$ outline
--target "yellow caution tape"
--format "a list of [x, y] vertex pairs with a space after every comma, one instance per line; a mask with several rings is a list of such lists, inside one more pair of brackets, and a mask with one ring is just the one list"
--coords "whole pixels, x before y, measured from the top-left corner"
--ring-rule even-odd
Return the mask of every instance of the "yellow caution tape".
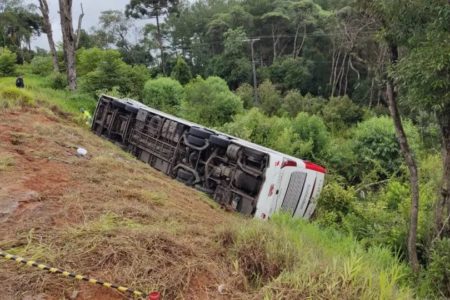
[[58, 268], [50, 267], [44, 264], [38, 263], [36, 261], [24, 259], [24, 258], [6, 253], [0, 250], [0, 257], [30, 266], [38, 268], [42, 270], [45, 270], [51, 273], [57, 274], [61, 274], [64, 276], [74, 278], [81, 281], [85, 281], [89, 283], [94, 284], [100, 285], [105, 287], [115, 289], [123, 293], [129, 293], [137, 297], [144, 297], [145, 293], [141, 292], [141, 291], [120, 286], [98, 280], [81, 275], [59, 269]]

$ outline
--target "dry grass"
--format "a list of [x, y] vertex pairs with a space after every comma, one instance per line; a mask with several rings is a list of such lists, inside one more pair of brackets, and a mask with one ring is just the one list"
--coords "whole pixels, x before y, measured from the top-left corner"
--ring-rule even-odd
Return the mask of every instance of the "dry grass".
[[0, 171], [4, 171], [14, 166], [15, 165], [15, 161], [13, 157], [8, 154], [4, 154], [0, 153]]

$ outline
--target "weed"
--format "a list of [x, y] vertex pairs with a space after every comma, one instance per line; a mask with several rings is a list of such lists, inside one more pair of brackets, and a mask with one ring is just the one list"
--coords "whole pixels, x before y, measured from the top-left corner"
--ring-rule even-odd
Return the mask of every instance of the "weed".
[[15, 165], [15, 161], [14, 158], [8, 155], [6, 155], [0, 154], [0, 171], [5, 171], [11, 167], [12, 167]]

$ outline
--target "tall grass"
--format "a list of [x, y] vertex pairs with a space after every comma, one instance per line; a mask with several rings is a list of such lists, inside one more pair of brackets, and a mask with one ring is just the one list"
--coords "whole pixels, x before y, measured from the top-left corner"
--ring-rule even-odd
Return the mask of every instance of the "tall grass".
[[[88, 110], [92, 112], [95, 108], [96, 103], [92, 96], [79, 92], [73, 92], [66, 90], [56, 90], [51, 88], [47, 78], [34, 75], [26, 75], [24, 79], [25, 81], [25, 87], [24, 91], [29, 94], [32, 98], [38, 102], [44, 102], [50, 105], [53, 105], [57, 107], [62, 111], [67, 113], [71, 113], [76, 115], [80, 113], [81, 108]], [[0, 77], [0, 90], [9, 89], [15, 87], [15, 78], [11, 77]]]
[[409, 268], [400, 262], [398, 258], [393, 257], [388, 249], [377, 247], [365, 249], [354, 239], [332, 230], [324, 230], [301, 220], [297, 220], [285, 215], [276, 215], [267, 223], [249, 221], [223, 233], [222, 240], [237, 270], [242, 276], [246, 282], [246, 289], [253, 289], [259, 298], [272, 299], [303, 299], [307, 298], [324, 299], [413, 299], [413, 293], [407, 280], [410, 274]]

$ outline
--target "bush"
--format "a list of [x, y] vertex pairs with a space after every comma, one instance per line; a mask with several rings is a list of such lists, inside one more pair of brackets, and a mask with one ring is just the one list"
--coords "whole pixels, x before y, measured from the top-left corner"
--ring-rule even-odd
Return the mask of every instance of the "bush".
[[403, 264], [386, 249], [381, 247], [364, 248], [351, 237], [343, 235], [334, 230], [329, 229], [321, 230], [314, 225], [287, 215], [274, 215], [269, 222], [261, 222], [249, 221], [243, 226], [233, 226], [220, 234], [219, 238], [225, 253], [225, 257], [234, 267], [235, 273], [244, 290], [252, 291], [256, 299], [301, 299], [308, 298], [331, 299], [410, 299], [413, 295], [404, 278], [410, 275], [407, 266]]
[[[369, 180], [375, 181], [380, 179], [384, 179], [393, 174], [398, 174], [403, 161], [400, 151], [399, 145], [396, 138], [395, 131], [392, 120], [388, 117], [374, 117], [359, 124], [353, 131], [353, 152], [355, 153], [358, 165], [356, 167], [359, 171], [359, 178], [361, 179], [370, 174]], [[408, 121], [404, 122], [405, 131], [412, 149], [418, 154], [420, 147], [420, 139], [416, 128]]]
[[422, 297], [426, 298], [430, 296], [429, 293], [431, 292], [437, 297], [450, 298], [450, 238], [445, 238], [441, 240], [436, 240], [431, 253], [429, 266], [425, 272], [424, 278], [424, 282], [421, 287]]
[[56, 89], [64, 89], [67, 87], [68, 83], [66, 75], [61, 73], [55, 72], [53, 72], [48, 78], [50, 85], [51, 88]]
[[292, 122], [294, 136], [293, 145], [293, 155], [301, 158], [319, 161], [325, 157], [325, 155], [328, 151], [330, 136], [328, 131], [323, 121], [319, 116], [311, 115], [302, 111]]
[[237, 114], [243, 110], [243, 104], [239, 97], [230, 91], [225, 80], [215, 76], [205, 79], [198, 77], [191, 81], [185, 88], [186, 98], [182, 103], [182, 115], [187, 119], [204, 125], [213, 127], [220, 126], [232, 120], [233, 116]]
[[342, 97], [332, 97], [329, 101], [325, 106], [322, 111], [323, 118], [330, 129], [337, 130], [341, 130], [346, 128], [361, 121], [362, 121], [364, 113], [362, 109], [357, 104], [353, 103], [351, 99], [347, 96]]
[[171, 73], [171, 77], [174, 79], [179, 81], [180, 83], [184, 85], [188, 83], [192, 78], [192, 74], [190, 69], [188, 65], [185, 60], [181, 57], [178, 57], [175, 65]]
[[5, 88], [0, 90], [0, 108], [7, 109], [7, 108], [11, 108], [17, 106], [32, 106], [34, 105], [34, 101], [32, 97], [27, 91], [13, 87], [9, 87], [11, 88]]
[[101, 50], [97, 48], [84, 50], [79, 53], [79, 59], [81, 74], [88, 72], [80, 80], [82, 90], [94, 95], [99, 91], [112, 90], [115, 86], [121, 94], [131, 97], [137, 98], [141, 98], [145, 81], [149, 78], [149, 74], [148, 69], [144, 66], [133, 66], [128, 65], [122, 60], [118, 51], [114, 50]]
[[270, 67], [270, 77], [273, 82], [280, 86], [283, 91], [291, 89], [308, 90], [311, 81], [313, 77], [310, 71], [313, 67], [313, 63], [310, 61], [300, 57], [295, 59], [289, 56], [290, 57], [285, 56], [276, 60]]
[[120, 84], [120, 91], [126, 94], [130, 97], [138, 99], [142, 99], [143, 97], [144, 86], [146, 82], [150, 77], [149, 70], [146, 66], [142, 65], [136, 65], [132, 66], [128, 65], [124, 65], [122, 72], [123, 72], [122, 79], [122, 84]]
[[180, 83], [176, 80], [166, 77], [160, 77], [160, 78], [148, 80], [145, 84], [143, 94], [143, 103], [144, 103], [154, 108], [173, 114], [178, 114], [180, 108], [181, 102], [184, 97], [184, 92], [183, 88]]
[[351, 188], [346, 189], [339, 184], [335, 182], [331, 182], [326, 185], [320, 195], [318, 206], [317, 210], [315, 214], [315, 218], [319, 224], [323, 226], [330, 227], [340, 226], [342, 222], [344, 217], [351, 212], [353, 212], [353, 204], [357, 199], [355, 190]]
[[35, 56], [32, 60], [30, 64], [30, 66], [32, 74], [47, 76], [51, 74], [53, 70], [53, 66], [52, 57], [50, 56]]
[[0, 47], [0, 76], [11, 76], [15, 74], [17, 57], [15, 53], [11, 52], [9, 49]]
[[272, 83], [272, 82], [266, 79], [258, 88], [258, 97], [261, 109], [265, 113], [270, 116], [277, 114], [281, 108], [282, 100], [280, 93]]
[[248, 83], [244, 83], [236, 90], [236, 94], [239, 96], [243, 103], [243, 105], [245, 109], [249, 109], [255, 105], [254, 100], [254, 91], [253, 87], [249, 84]]
[[97, 48], [91, 48], [89, 49], [81, 49], [77, 51], [77, 72], [78, 76], [83, 76], [97, 69], [100, 64], [107, 59], [109, 61], [113, 61], [117, 59], [121, 60], [121, 55], [119, 51], [110, 49], [106, 50], [101, 49]]

